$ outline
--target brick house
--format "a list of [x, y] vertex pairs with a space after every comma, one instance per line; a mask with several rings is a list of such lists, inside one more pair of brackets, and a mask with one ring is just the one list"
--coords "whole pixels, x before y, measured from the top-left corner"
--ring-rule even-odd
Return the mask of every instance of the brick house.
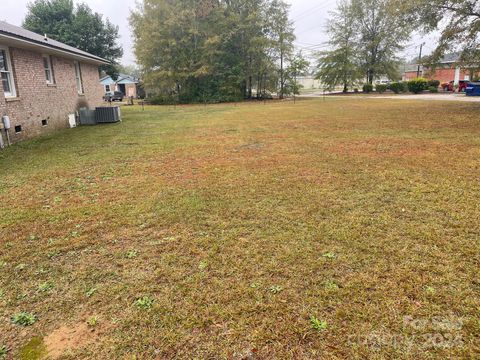
[[[0, 87], [0, 127], [3, 127], [2, 118], [5, 114], [10, 118], [11, 127], [8, 133], [12, 142], [39, 135], [60, 128], [65, 128], [69, 126], [69, 117], [82, 107], [88, 107], [93, 108], [102, 104], [103, 89], [99, 82], [99, 66], [108, 62], [101, 58], [67, 45], [7, 23], [0, 20], [0, 73], [2, 85]], [[0, 136], [5, 140], [6, 134], [3, 129]]]
[[[447, 55], [441, 60], [436, 68], [432, 69], [422, 65], [420, 65], [420, 76], [432, 80], [438, 80], [442, 83], [447, 83], [453, 80], [455, 85], [458, 85], [460, 80], [470, 80], [470, 70], [462, 67], [459, 63], [460, 56], [459, 52]], [[407, 81], [418, 77], [418, 64], [408, 64], [405, 69], [403, 80]]]

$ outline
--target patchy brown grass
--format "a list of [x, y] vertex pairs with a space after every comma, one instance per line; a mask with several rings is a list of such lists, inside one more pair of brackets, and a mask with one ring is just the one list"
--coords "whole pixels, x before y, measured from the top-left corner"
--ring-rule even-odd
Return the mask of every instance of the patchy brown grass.
[[[80, 128], [19, 144], [0, 153], [0, 348], [5, 345], [11, 358], [25, 357], [27, 353], [63, 359], [199, 358], [398, 359], [477, 358], [480, 354], [480, 284], [478, 274], [480, 262], [480, 136], [479, 106], [475, 104], [330, 98], [292, 103], [253, 104], [177, 107], [125, 108], [125, 121], [117, 125]], [[26, 328], [11, 323], [10, 316], [23, 311], [37, 315], [36, 323]], [[325, 330], [314, 329], [312, 317], [327, 324]], [[135, 301], [146, 296], [154, 302], [142, 308]], [[91, 329], [84, 314], [98, 318], [98, 325]]]

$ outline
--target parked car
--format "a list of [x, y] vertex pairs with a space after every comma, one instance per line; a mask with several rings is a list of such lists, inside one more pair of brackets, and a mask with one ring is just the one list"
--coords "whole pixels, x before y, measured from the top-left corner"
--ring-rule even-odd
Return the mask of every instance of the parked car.
[[109, 92], [106, 92], [103, 98], [105, 102], [106, 101], [112, 102], [115, 101], [123, 101], [124, 97], [124, 95], [122, 92], [118, 91]]
[[[454, 81], [451, 81], [447, 83], [443, 83], [441, 86], [444, 91], [448, 91], [453, 92], [455, 91]], [[464, 80], [460, 80], [459, 83], [458, 88], [458, 92], [465, 92], [466, 89], [468, 85], [469, 81]]]

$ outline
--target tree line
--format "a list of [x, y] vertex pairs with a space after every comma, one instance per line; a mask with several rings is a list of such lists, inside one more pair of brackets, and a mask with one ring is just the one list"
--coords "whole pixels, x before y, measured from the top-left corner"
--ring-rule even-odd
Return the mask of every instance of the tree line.
[[418, 30], [424, 34], [438, 30], [441, 35], [433, 54], [418, 60], [424, 64], [433, 67], [438, 66], [441, 59], [446, 53], [457, 51], [461, 53], [460, 62], [474, 72], [480, 68], [480, 2], [476, 0], [340, 0], [335, 11], [331, 13], [327, 28], [329, 51], [319, 52], [317, 77], [328, 90], [342, 85], [344, 92], [360, 83], [372, 84], [375, 79], [384, 76], [396, 81], [400, 78], [399, 67], [401, 60], [398, 56], [410, 39], [413, 31]]
[[294, 30], [289, 17], [289, 6], [282, 0], [144, 0], [131, 15], [130, 21], [134, 36], [134, 48], [138, 63], [143, 69], [144, 80], [148, 88], [163, 96], [166, 101], [172, 101], [174, 97], [181, 102], [224, 101], [268, 97], [270, 92], [278, 92], [280, 97], [295, 91], [293, 79], [299, 65], [305, 66], [303, 62], [298, 62], [299, 55], [294, 53]]
[[[299, 91], [295, 79], [310, 66], [300, 53], [295, 53], [293, 24], [289, 19], [289, 6], [282, 0], [140, 0], [130, 17], [134, 40], [134, 48], [141, 74], [147, 88], [165, 101], [198, 102], [225, 101], [256, 97], [265, 98], [276, 92], [280, 98]], [[331, 14], [326, 31], [329, 36], [328, 51], [318, 53], [318, 78], [328, 87], [333, 88], [341, 84], [345, 91], [362, 81], [369, 84], [382, 75], [396, 80], [399, 75], [399, 56], [414, 30], [424, 33], [439, 31], [440, 38], [433, 53], [422, 61], [433, 66], [448, 52], [458, 51], [465, 66], [478, 69], [480, 61], [480, 0], [339, 0], [335, 11]], [[112, 64], [102, 69], [113, 76], [121, 69], [118, 62], [124, 52], [119, 43], [119, 28], [83, 3], [74, 4], [73, 0], [34, 0], [28, 7], [28, 12], [22, 25], [26, 28], [109, 60]]]

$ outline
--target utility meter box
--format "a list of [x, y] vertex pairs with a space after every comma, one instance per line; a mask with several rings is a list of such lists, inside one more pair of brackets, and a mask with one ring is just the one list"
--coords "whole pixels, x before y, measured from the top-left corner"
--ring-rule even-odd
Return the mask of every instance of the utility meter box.
[[6, 115], [2, 117], [2, 121], [4, 128], [4, 129], [9, 130], [11, 127], [10, 118]]

